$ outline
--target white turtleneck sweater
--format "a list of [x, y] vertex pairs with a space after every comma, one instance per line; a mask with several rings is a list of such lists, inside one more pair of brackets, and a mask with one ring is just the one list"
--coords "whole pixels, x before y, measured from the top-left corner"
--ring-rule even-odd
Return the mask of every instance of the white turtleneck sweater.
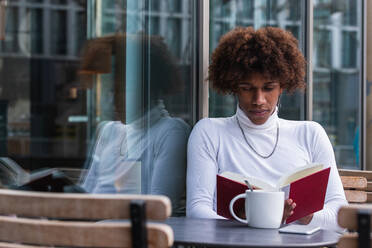
[[[327, 189], [324, 208], [314, 214], [311, 224], [334, 230], [341, 230], [337, 224], [337, 212], [340, 206], [347, 204], [344, 193], [342, 184], [337, 170], [336, 163], [332, 146], [325, 131], [318, 123], [310, 121], [291, 121], [278, 118], [277, 109], [264, 124], [255, 126], [238, 106], [236, 115], [226, 118], [206, 118], [201, 120], [195, 125], [189, 138], [188, 144], [187, 191], [187, 198], [186, 211], [188, 217], [203, 218], [224, 218], [216, 214], [216, 175], [226, 171], [230, 171], [250, 176], [258, 177], [275, 184], [283, 174], [287, 173], [295, 168], [311, 163], [320, 163], [327, 167], [331, 166], [331, 170]], [[258, 153], [265, 156], [271, 153], [275, 144], [277, 132], [277, 126], [279, 126], [279, 138], [277, 146], [273, 155], [265, 159], [258, 156], [247, 144], [237, 123], [237, 117], [248, 141]]]
[[[185, 214], [186, 143], [190, 130], [189, 125], [179, 118], [170, 117], [161, 100], [159, 103], [143, 116], [129, 124], [124, 124], [119, 121], [109, 121], [102, 127], [97, 139], [92, 155], [92, 159], [89, 164], [89, 169], [87, 174], [82, 180], [81, 186], [88, 192], [93, 193], [157, 194], [166, 195], [172, 200], [172, 214], [176, 216]], [[149, 128], [143, 128], [145, 124], [149, 124]]]

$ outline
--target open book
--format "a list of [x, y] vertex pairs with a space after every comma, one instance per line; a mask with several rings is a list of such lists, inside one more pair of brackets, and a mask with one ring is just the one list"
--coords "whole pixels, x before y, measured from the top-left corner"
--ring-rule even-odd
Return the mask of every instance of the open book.
[[[227, 218], [232, 218], [232, 217], [229, 211], [229, 204], [232, 198], [239, 194], [244, 193], [247, 187], [243, 179], [247, 179], [254, 188], [271, 191], [284, 191], [286, 194], [286, 199], [291, 198], [296, 204], [293, 215], [286, 219], [286, 223], [290, 223], [298, 219], [320, 210], [323, 208], [330, 170], [330, 167], [325, 168], [320, 164], [311, 164], [298, 168], [283, 176], [275, 183], [271, 182], [267, 182], [259, 178], [245, 176], [235, 173], [227, 171], [217, 175], [217, 214]], [[238, 213], [240, 209], [244, 209], [244, 200], [240, 201], [239, 200], [235, 203], [234, 208]]]
[[0, 157], [0, 187], [22, 190], [37, 191], [60, 192], [79, 193], [86, 192], [82, 188], [74, 183], [62, 172], [55, 168], [45, 168], [29, 172], [23, 169], [20, 165], [10, 158], [6, 157]]

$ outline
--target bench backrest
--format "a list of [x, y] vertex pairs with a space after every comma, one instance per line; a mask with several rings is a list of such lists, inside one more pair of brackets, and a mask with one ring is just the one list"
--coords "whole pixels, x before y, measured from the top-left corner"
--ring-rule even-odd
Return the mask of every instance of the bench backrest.
[[371, 242], [371, 231], [372, 223], [371, 218], [372, 208], [372, 204], [349, 204], [351, 205], [344, 206], [339, 209], [338, 216], [338, 224], [342, 227], [347, 229], [351, 232], [346, 232], [341, 236], [337, 246], [339, 248], [349, 248], [368, 247], [372, 247]]
[[339, 169], [339, 171], [345, 192], [346, 198], [349, 203], [372, 203], [372, 171], [350, 170], [343, 169]]
[[[150, 220], [163, 221], [171, 215], [171, 206], [169, 198], [163, 196], [108, 194], [97, 195], [89, 194], [72, 194], [20, 191], [0, 189], [0, 247], [64, 246], [89, 247], [133, 247], [133, 234], [139, 235], [151, 247], [170, 247], [173, 242], [173, 231], [167, 224], [144, 222], [144, 218], [137, 219], [138, 215]], [[121, 219], [116, 222], [103, 222], [98, 220]], [[131, 218], [136, 213], [140, 214]], [[142, 207], [144, 203], [146, 208]]]

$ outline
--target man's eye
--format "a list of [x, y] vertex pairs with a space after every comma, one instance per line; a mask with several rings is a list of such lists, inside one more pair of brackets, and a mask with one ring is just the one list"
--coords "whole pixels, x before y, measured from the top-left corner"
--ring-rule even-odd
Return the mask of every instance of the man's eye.
[[243, 91], [247, 91], [251, 90], [251, 87], [240, 87], [240, 90]]
[[275, 88], [273, 87], [265, 87], [264, 90], [267, 91], [271, 91]]

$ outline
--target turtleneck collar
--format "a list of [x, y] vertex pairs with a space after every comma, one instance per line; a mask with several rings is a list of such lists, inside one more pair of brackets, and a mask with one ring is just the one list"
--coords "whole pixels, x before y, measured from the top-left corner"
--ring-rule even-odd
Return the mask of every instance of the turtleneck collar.
[[163, 100], [159, 99], [157, 102], [157, 104], [148, 111], [141, 117], [129, 124], [129, 125], [135, 129], [142, 129], [148, 121], [151, 127], [153, 125], [162, 118], [167, 117], [169, 117], [169, 114], [165, 107]]
[[278, 114], [278, 110], [277, 106], [272, 114], [264, 124], [259, 125], [255, 124], [248, 118], [244, 112], [239, 106], [239, 103], [237, 106], [236, 117], [239, 121], [242, 127], [244, 128], [261, 129], [259, 130], [276, 128], [279, 119]]

